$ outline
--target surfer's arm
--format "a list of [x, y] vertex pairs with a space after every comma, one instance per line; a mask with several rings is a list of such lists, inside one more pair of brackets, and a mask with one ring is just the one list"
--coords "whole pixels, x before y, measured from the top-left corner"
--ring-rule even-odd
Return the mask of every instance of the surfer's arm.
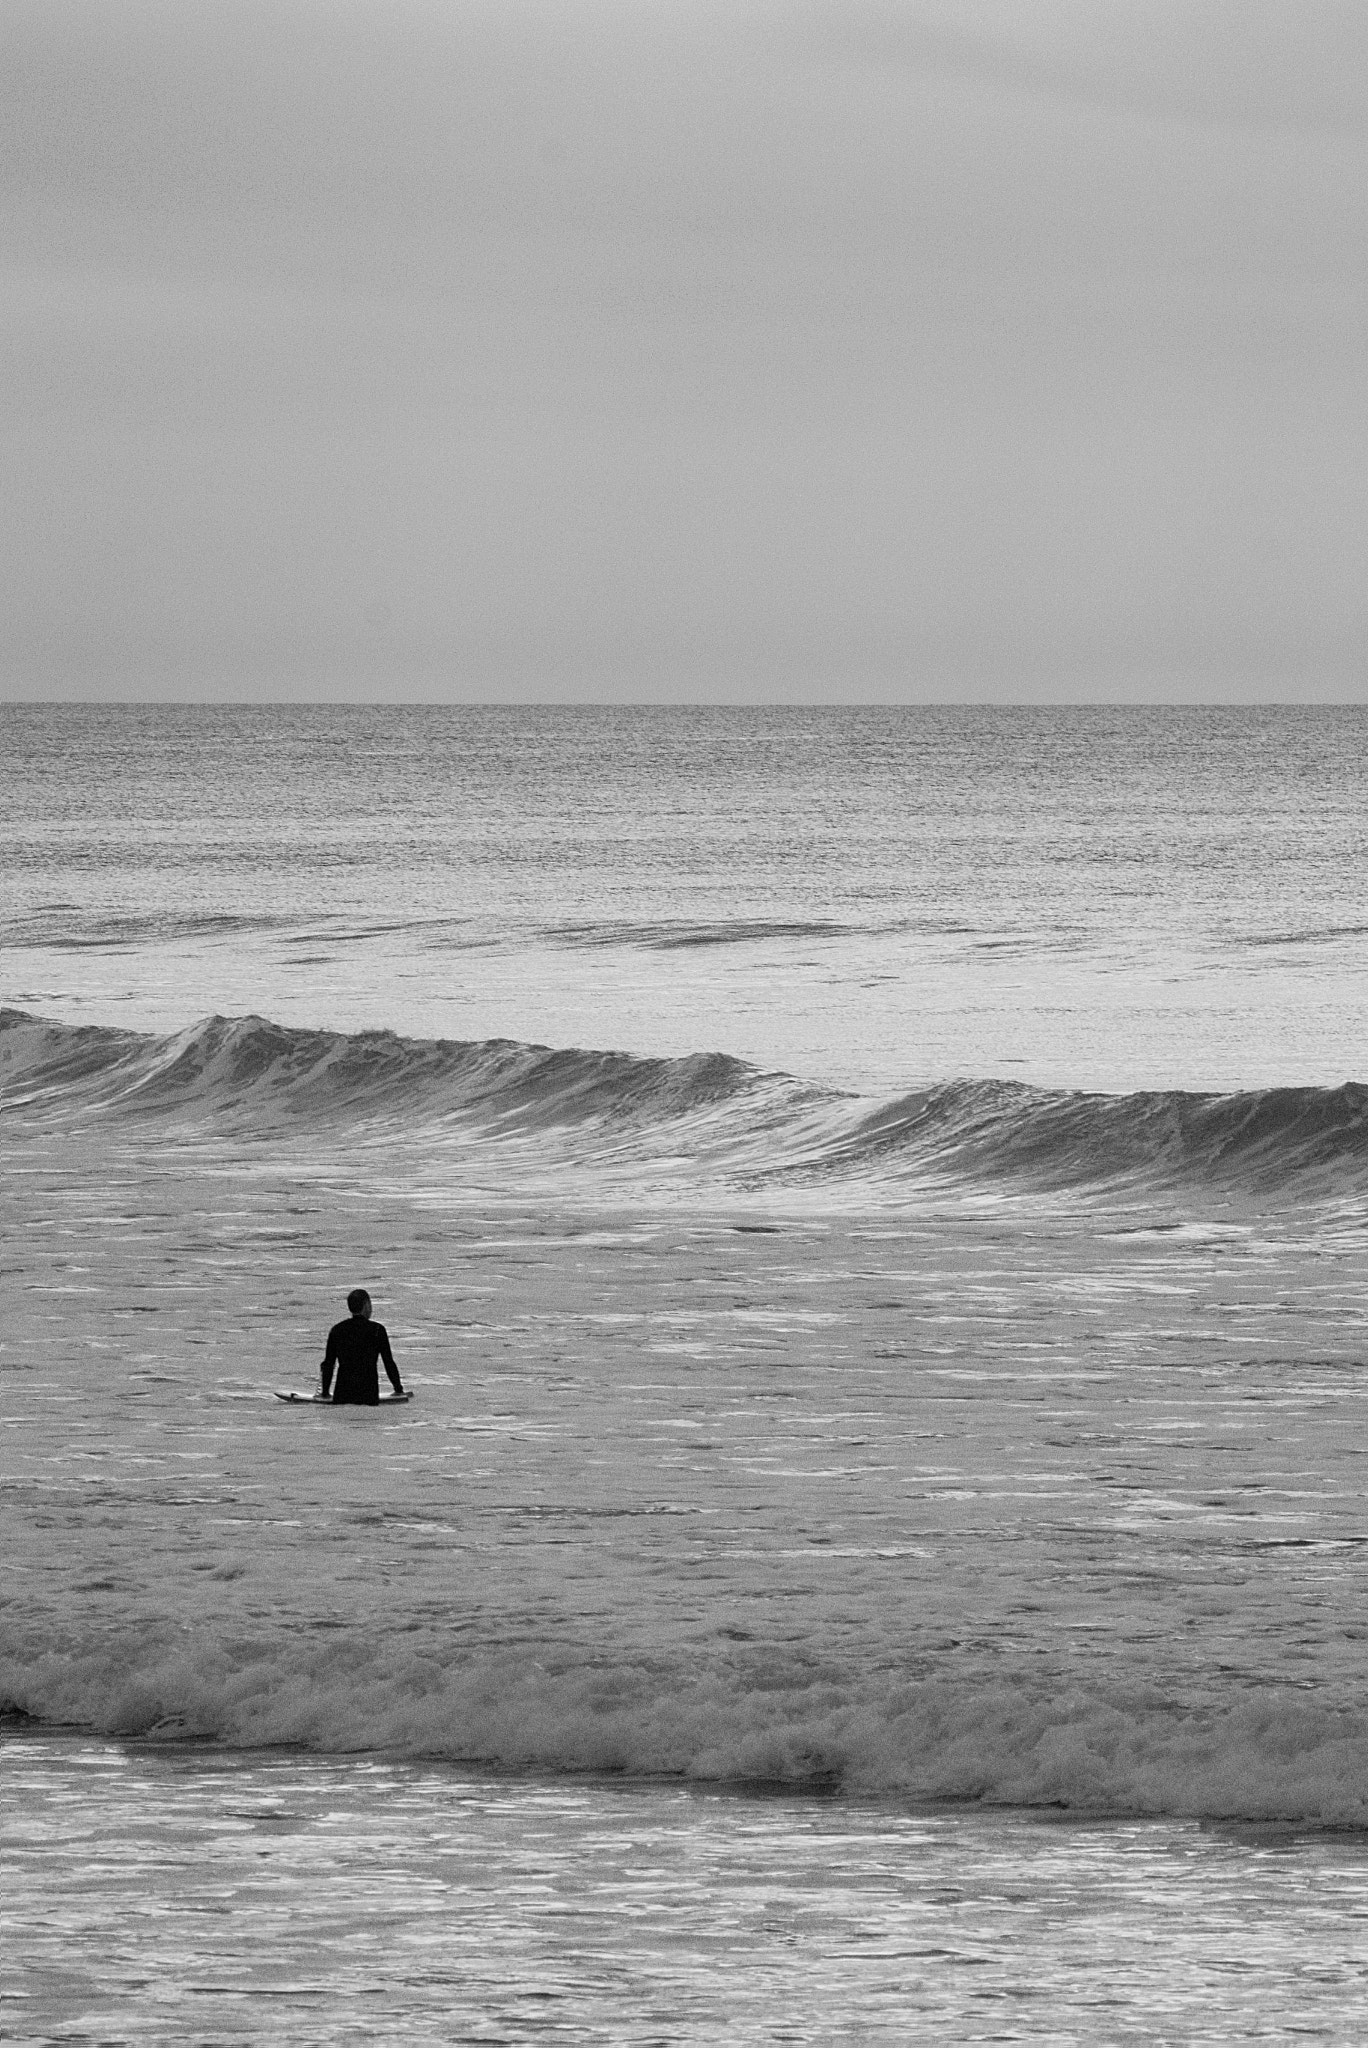
[[330, 1397], [334, 1367], [337, 1360], [337, 1355], [334, 1334], [330, 1332], [324, 1358], [320, 1367], [322, 1397], [326, 1399]]
[[397, 1395], [404, 1391], [399, 1371], [391, 1352], [386, 1331], [382, 1330], [377, 1333], [380, 1339], [379, 1352], [392, 1388]]

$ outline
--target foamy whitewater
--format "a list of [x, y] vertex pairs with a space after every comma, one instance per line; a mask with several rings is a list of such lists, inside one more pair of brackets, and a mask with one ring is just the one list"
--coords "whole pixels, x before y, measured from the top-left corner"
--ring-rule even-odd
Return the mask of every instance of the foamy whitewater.
[[[315, 1775], [361, 1753], [409, 1803], [458, 1799], [488, 1858], [512, 1857], [510, 1772], [526, 1773], [586, 1856], [617, 1777], [662, 1800], [786, 1788], [812, 1856], [834, 1810], [875, 1859], [946, 1855], [961, 1806], [1059, 1813], [1117, 1828], [1106, 1884], [1130, 1882], [1145, 1827], [1356, 1831], [1368, 1824], [1363, 1205], [1368, 1177], [1360, 712], [519, 711], [7, 709], [0, 958], [4, 1253], [0, 1682], [28, 1827], [63, 1769], [116, 1802], [108, 1738], [211, 1738], [269, 1815], [287, 1754]], [[312, 1390], [325, 1331], [352, 1285], [370, 1286], [415, 1401], [378, 1415], [282, 1406], [272, 1389]], [[865, 1984], [858, 2010], [809, 1982], [810, 2039], [894, 2035], [911, 2011], [962, 2038], [969, 1995], [925, 1961], [914, 1993]], [[1348, 1938], [1368, 1868], [1336, 1854], [1341, 1919], [1318, 1917], [1319, 2014], [1333, 2033], [1363, 1987]], [[576, 2038], [677, 2038], [600, 2003], [580, 1986]], [[699, 1977], [686, 2039], [768, 2038], [763, 2017], [710, 2010]], [[652, 1817], [664, 1830], [724, 1825], [698, 1804]], [[220, 1797], [180, 1773], [168, 1812]], [[392, 2031], [420, 2038], [432, 2015], [410, 2000]]]

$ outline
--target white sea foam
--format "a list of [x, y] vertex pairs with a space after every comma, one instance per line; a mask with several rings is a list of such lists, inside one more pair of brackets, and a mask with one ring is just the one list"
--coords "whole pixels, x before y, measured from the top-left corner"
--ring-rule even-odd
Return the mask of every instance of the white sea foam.
[[305, 1635], [252, 1644], [219, 1641], [202, 1625], [185, 1641], [133, 1626], [66, 1651], [0, 1640], [9, 1705], [44, 1721], [133, 1736], [214, 1738], [241, 1747], [291, 1745], [327, 1753], [368, 1751], [553, 1772], [610, 1772], [803, 1787], [819, 1784], [857, 1793], [1059, 1807], [1086, 1812], [1288, 1820], [1335, 1827], [1368, 1827], [1368, 1715], [1328, 1709], [1292, 1686], [1194, 1712], [1175, 1702], [1081, 1686], [1054, 1692], [1030, 1684], [901, 1679], [891, 1670], [796, 1673], [792, 1655], [608, 1661], [509, 1653], [473, 1657], [424, 1629], [320, 1641]]

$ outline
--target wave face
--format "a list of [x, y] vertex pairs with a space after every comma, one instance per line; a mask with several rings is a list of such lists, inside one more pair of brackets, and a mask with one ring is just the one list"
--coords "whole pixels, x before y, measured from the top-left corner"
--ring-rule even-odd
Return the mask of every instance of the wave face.
[[257, 1017], [211, 1018], [167, 1039], [95, 1027], [66, 1027], [7, 1010], [0, 1012], [0, 1104], [49, 1113], [94, 1112], [125, 1118], [166, 1115], [268, 1130], [283, 1121], [325, 1124], [380, 1119], [421, 1127], [450, 1116], [490, 1124], [572, 1125], [594, 1120], [664, 1120], [745, 1092], [754, 1070], [718, 1054], [680, 1060], [638, 1059], [624, 1053], [560, 1050], [508, 1041], [415, 1041], [387, 1032], [340, 1033], [285, 1027]]
[[972, 1180], [1056, 1187], [1120, 1184], [1154, 1188], [1201, 1184], [1268, 1192], [1293, 1183], [1335, 1191], [1341, 1184], [1360, 1185], [1368, 1165], [1368, 1089], [1356, 1083], [1334, 1088], [1275, 1088], [1219, 1095], [1160, 1090], [1120, 1096], [1042, 1090], [1009, 1083], [966, 1082], [914, 1093], [866, 1118], [853, 1138], [850, 1152], [866, 1164], [882, 1158], [913, 1158]]
[[260, 1018], [212, 1017], [166, 1039], [101, 1027], [72, 1027], [8, 1009], [0, 1012], [0, 1111], [28, 1122], [145, 1124], [262, 1138], [303, 1130], [355, 1138], [371, 1133], [422, 1141], [458, 1133], [490, 1143], [541, 1135], [560, 1163], [669, 1162], [683, 1179], [693, 1170], [749, 1187], [885, 1188], [933, 1186], [1025, 1191], [1210, 1189], [1230, 1193], [1349, 1196], [1368, 1184], [1368, 1086], [1272, 1088], [1223, 1094], [1160, 1090], [1119, 1096], [1043, 1089], [997, 1080], [947, 1082], [879, 1103], [763, 1071], [723, 1053], [668, 1059], [495, 1041], [411, 1040], [386, 1031], [351, 1034], [286, 1027]]

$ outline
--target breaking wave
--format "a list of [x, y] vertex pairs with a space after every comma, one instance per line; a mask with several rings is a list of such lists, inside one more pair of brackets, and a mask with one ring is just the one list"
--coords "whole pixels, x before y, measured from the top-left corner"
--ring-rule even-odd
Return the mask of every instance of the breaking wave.
[[53, 1641], [51, 1627], [0, 1630], [0, 1714], [128, 1737], [216, 1740], [241, 1748], [286, 1746], [335, 1754], [361, 1751], [525, 1770], [607, 1772], [937, 1800], [964, 1800], [1096, 1812], [1295, 1822], [1329, 1827], [1368, 1827], [1368, 1717], [1277, 1685], [1186, 1703], [1143, 1688], [1042, 1684], [1026, 1674], [901, 1676], [883, 1667], [839, 1668], [774, 1646], [748, 1654], [586, 1654], [587, 1646], [565, 1646], [557, 1655], [467, 1647], [426, 1629], [316, 1632], [305, 1623], [288, 1636], [236, 1640], [129, 1618], [118, 1630], [68, 1645]]
[[459, 1134], [488, 1144], [539, 1137], [548, 1163], [667, 1162], [683, 1178], [693, 1169], [738, 1186], [951, 1186], [1009, 1190], [1200, 1188], [1312, 1197], [1353, 1194], [1368, 1184], [1368, 1086], [1282, 1087], [1220, 1094], [1165, 1090], [1113, 1096], [991, 1080], [952, 1080], [883, 1103], [764, 1071], [721, 1052], [673, 1059], [495, 1041], [417, 1041], [381, 1031], [354, 1034], [288, 1027], [259, 1018], [209, 1018], [171, 1037], [59, 1024], [12, 1009], [0, 1011], [0, 1112], [53, 1127], [100, 1120], [266, 1137], [306, 1128], [356, 1141], [372, 1134], [416, 1143]]

